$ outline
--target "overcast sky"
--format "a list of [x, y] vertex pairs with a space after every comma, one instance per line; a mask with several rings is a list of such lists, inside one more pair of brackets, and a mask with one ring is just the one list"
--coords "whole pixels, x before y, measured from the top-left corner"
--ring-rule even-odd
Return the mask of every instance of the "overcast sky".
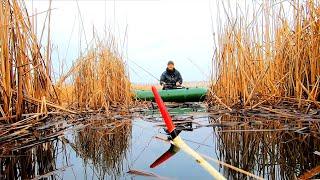
[[[135, 64], [137, 64], [158, 78], [165, 69], [168, 60], [172, 60], [176, 63], [176, 67], [181, 73], [185, 81], [203, 81], [208, 80], [211, 72], [211, 61], [214, 51], [214, 35], [218, 22], [216, 21], [218, 16], [223, 16], [217, 9], [217, 0], [105, 0], [92, 0], [88, 1], [84, 0], [53, 0], [51, 7], [52, 11], [51, 22], [51, 39], [53, 46], [53, 64], [56, 75], [59, 75], [59, 66], [63, 61], [65, 71], [79, 55], [80, 51], [84, 52], [86, 48], [86, 41], [92, 40], [93, 30], [101, 39], [105, 38], [105, 31], [106, 27], [117, 38], [117, 43], [123, 54], [124, 59], [128, 64], [128, 68], [130, 76], [132, 82], [143, 83], [155, 83], [158, 81]], [[49, 8], [49, 1], [43, 0], [26, 0], [28, 10], [30, 14], [39, 13], [37, 16], [37, 33], [39, 37], [47, 13], [41, 13]], [[248, 6], [244, 3], [239, 3], [238, 6]], [[237, 0], [230, 0], [232, 7], [237, 7], [231, 3]], [[46, 32], [43, 39], [46, 39]]]
[[[103, 38], [105, 27], [113, 33], [124, 56], [124, 60], [128, 62], [130, 77], [133, 82], [144, 83], [153, 83], [158, 81], [135, 64], [138, 64], [158, 78], [164, 70], [168, 60], [172, 60], [176, 63], [176, 67], [182, 74], [186, 81], [200, 81], [207, 80], [211, 70], [211, 59], [213, 55], [213, 35], [211, 17], [210, 0], [196, 1], [148, 0], [86, 1], [82, 0], [76, 1], [58, 0], [52, 2], [51, 31], [51, 38], [54, 49], [53, 53], [54, 69], [57, 74], [59, 69], [58, 62], [64, 60], [65, 62], [65, 69], [70, 66], [75, 59], [79, 56], [80, 48], [84, 51], [86, 44], [85, 38], [88, 42], [92, 39], [93, 27], [100, 38]], [[47, 10], [49, 6], [48, 1], [41, 0], [27, 0], [27, 7], [30, 14], [42, 12]], [[46, 13], [42, 13], [37, 16], [38, 32], [38, 37], [41, 32]], [[83, 25], [80, 20], [79, 9], [80, 9]], [[45, 33], [43, 39], [47, 36]]]

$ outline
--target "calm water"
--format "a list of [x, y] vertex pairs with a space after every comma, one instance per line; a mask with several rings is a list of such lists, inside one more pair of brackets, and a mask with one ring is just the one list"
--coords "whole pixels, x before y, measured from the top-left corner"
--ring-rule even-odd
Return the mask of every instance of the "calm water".
[[[208, 173], [201, 168], [191, 157], [181, 151], [164, 163], [153, 169], [149, 168], [150, 164], [171, 147], [168, 143], [154, 137], [158, 136], [166, 137], [161, 119], [156, 111], [149, 111], [142, 113], [135, 113], [132, 121], [126, 120], [117, 120], [113, 125], [103, 120], [92, 120], [89, 126], [76, 130], [67, 131], [65, 135], [56, 140], [15, 152], [12, 157], [5, 156], [1, 157], [2, 168], [1, 177], [13, 177], [14, 175], [28, 179], [38, 176], [60, 179], [149, 179], [153, 177], [126, 173], [130, 170], [138, 170], [168, 179], [211, 179]], [[289, 125], [254, 119], [249, 119], [209, 114], [202, 108], [174, 108], [170, 111], [176, 121], [180, 123], [179, 128], [184, 130], [179, 134], [185, 141], [189, 145], [198, 152], [227, 163], [268, 179], [293, 179], [306, 172], [320, 166], [320, 156], [313, 153], [320, 150], [320, 141], [317, 134], [310, 134], [311, 130], [307, 128], [301, 129], [302, 124], [293, 124]], [[229, 179], [248, 179], [245, 175], [208, 161]]]

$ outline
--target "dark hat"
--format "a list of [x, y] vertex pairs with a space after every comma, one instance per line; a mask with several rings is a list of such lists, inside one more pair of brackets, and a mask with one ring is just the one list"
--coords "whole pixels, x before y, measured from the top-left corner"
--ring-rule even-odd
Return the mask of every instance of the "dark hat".
[[174, 62], [170, 60], [171, 61], [168, 61], [167, 65], [171, 65], [170, 64], [174, 65]]

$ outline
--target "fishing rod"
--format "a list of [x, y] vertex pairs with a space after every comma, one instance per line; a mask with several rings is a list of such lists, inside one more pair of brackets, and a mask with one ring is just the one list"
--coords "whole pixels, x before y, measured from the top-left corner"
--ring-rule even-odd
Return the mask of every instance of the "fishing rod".
[[175, 127], [163, 101], [160, 96], [155, 86], [152, 86], [152, 91], [153, 93], [160, 112], [166, 125], [168, 133], [169, 133], [169, 137], [173, 145], [170, 148], [167, 152], [166, 152], [152, 164], [150, 166], [151, 168], [155, 167], [166, 160], [172, 156], [181, 149], [188, 154], [193, 157], [200, 166], [201, 166], [216, 179], [223, 180], [227, 179], [222, 175], [215, 169], [200, 155], [190, 147], [183, 141], [179, 135], [180, 131], [178, 131]]
[[[134, 62], [135, 61], [130, 60], [131, 62], [144, 71], [149, 75], [158, 81], [159, 81], [161, 80], [156, 77], [151, 73], [147, 70], [145, 69], [141, 66]], [[129, 60], [129, 59], [128, 58], [128, 60]]]

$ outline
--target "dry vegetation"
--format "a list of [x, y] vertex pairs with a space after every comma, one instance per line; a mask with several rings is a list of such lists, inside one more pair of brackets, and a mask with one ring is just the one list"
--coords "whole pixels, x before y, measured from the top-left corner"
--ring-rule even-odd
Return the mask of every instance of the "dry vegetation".
[[[131, 99], [130, 82], [127, 75], [125, 64], [117, 52], [113, 41], [109, 41], [103, 46], [101, 42], [94, 45], [88, 53], [77, 59], [74, 65], [68, 72], [55, 82], [51, 78], [51, 64], [50, 37], [48, 36], [48, 44], [46, 48], [41, 47], [41, 43], [34, 32], [34, 24], [27, 12], [24, 1], [7, 0], [1, 1], [0, 10], [0, 113], [0, 152], [1, 156], [9, 156], [14, 152], [19, 152], [23, 149], [47, 142], [59, 138], [64, 135], [67, 130], [72, 130], [72, 127], [78, 126], [88, 123], [81, 120], [82, 115], [89, 116], [91, 112], [107, 113], [105, 117], [114, 120], [115, 111], [119, 117], [128, 114], [131, 103]], [[6, 166], [7, 162], [1, 161], [0, 164]], [[46, 17], [50, 19], [49, 10]], [[48, 34], [51, 26], [47, 26]], [[125, 129], [119, 129], [122, 131], [128, 131]]]
[[1, 95], [0, 100], [0, 115], [7, 118], [3, 119], [9, 121], [14, 119], [19, 120], [23, 114], [33, 112], [41, 112], [41, 101], [47, 99], [58, 102], [58, 98], [55, 94], [53, 85], [50, 76], [50, 56], [43, 55], [40, 51], [40, 46], [36, 37], [32, 30], [32, 26], [24, 5], [22, 1], [1, 1], [0, 12], [0, 91]]
[[320, 7], [318, 1], [286, 1], [282, 2], [270, 1], [263, 1], [260, 8], [254, 8], [254, 20], [249, 22], [247, 18], [248, 14], [243, 15], [239, 9], [234, 18], [227, 12], [229, 20], [225, 26], [220, 28], [218, 35], [218, 46], [215, 58], [215, 65], [218, 70], [215, 82], [210, 89], [220, 98], [218, 98], [211, 92], [211, 100], [219, 99], [222, 104], [231, 107], [237, 106], [246, 107], [256, 107], [262, 104], [274, 104], [283, 100], [289, 101], [299, 106], [299, 108], [309, 106], [320, 108], [320, 92], [319, 88], [320, 80]]
[[[1, 96], [0, 99], [0, 107], [1, 121], [10, 122], [18, 121], [37, 112], [39, 116], [53, 112], [66, 111], [70, 113], [74, 113], [79, 110], [99, 109], [103, 109], [107, 110], [111, 107], [126, 107], [131, 103], [130, 84], [126, 71], [125, 65], [121, 58], [115, 50], [114, 42], [109, 42], [107, 46], [97, 45], [90, 50], [87, 54], [79, 58], [75, 63], [74, 67], [55, 84], [51, 79], [51, 63], [50, 38], [48, 35], [48, 46], [44, 49], [38, 40], [36, 35], [33, 30], [34, 26], [32, 19], [30, 19], [25, 6], [24, 1], [2, 1], [0, 8], [0, 89]], [[73, 77], [73, 81], [68, 83], [63, 82], [69, 77]], [[47, 16], [50, 20], [50, 14], [48, 10]], [[48, 26], [48, 34], [50, 34], [50, 26]], [[74, 111], [67, 110], [71, 108], [76, 109]]]
[[120, 107], [123, 106], [127, 106], [130, 104], [131, 100], [130, 82], [126, 73], [126, 69], [124, 63], [121, 58], [114, 53], [110, 51], [110, 48], [99, 47], [91, 51], [85, 56], [80, 58], [77, 63], [79, 63], [79, 69], [75, 72], [73, 85], [74, 87], [74, 93], [75, 101], [78, 107], [83, 108], [90, 108], [97, 109], [102, 107], [108, 110], [111, 105]]
[[[83, 111], [94, 110], [103, 110], [107, 112], [108, 110], [116, 108], [128, 108], [132, 101], [131, 86], [126, 69], [125, 64], [121, 57], [116, 51], [112, 42], [108, 42], [109, 45], [96, 45], [84, 55], [78, 58], [69, 71], [65, 75], [61, 77], [57, 83], [58, 94], [64, 99], [64, 106]], [[71, 79], [72, 83], [65, 83], [66, 79]]]

